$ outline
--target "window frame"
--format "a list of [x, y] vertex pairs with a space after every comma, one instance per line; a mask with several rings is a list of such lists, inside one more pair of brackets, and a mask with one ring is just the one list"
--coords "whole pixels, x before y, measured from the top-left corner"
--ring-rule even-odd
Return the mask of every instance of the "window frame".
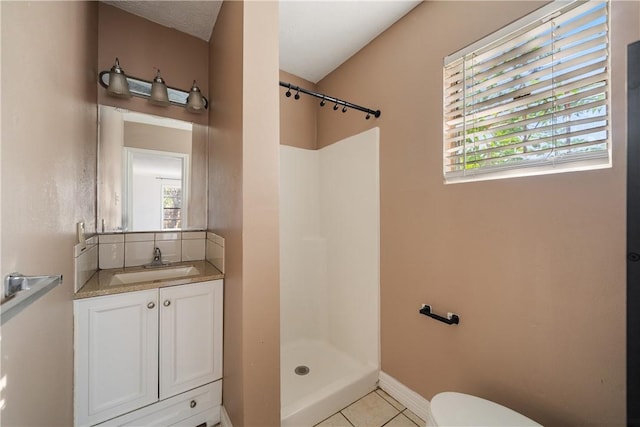
[[[581, 1], [575, 0], [569, 3], [557, 1], [550, 3], [505, 27], [444, 58], [443, 67], [443, 177], [446, 184], [462, 182], [471, 182], [516, 177], [610, 168], [612, 164], [611, 147], [611, 85], [610, 0], [597, 0]], [[503, 161], [507, 156], [500, 153], [494, 158], [491, 153], [487, 160], [474, 160], [476, 168], [470, 168], [466, 158], [469, 146], [475, 146], [479, 152], [478, 141], [469, 142], [471, 135], [465, 126], [467, 122], [475, 123], [467, 111], [468, 87], [467, 64], [462, 65], [462, 75], [457, 78], [459, 84], [462, 79], [461, 90], [452, 96], [451, 77], [447, 77], [457, 62], [493, 52], [498, 56], [502, 55], [500, 48], [509, 45], [515, 39], [538, 29], [542, 32], [554, 19], [559, 18], [577, 8], [587, 4], [593, 9], [600, 4], [604, 4], [605, 21], [604, 40], [605, 47], [598, 50], [603, 52], [605, 68], [600, 74], [604, 75], [602, 90], [604, 94], [602, 105], [605, 112], [590, 117], [602, 117], [588, 122], [604, 122], [604, 131], [606, 135], [602, 143], [585, 145], [594, 147], [606, 144], [606, 148], [582, 154], [571, 145], [556, 146], [560, 136], [556, 136], [554, 127], [562, 128], [553, 120], [551, 126], [552, 155], [539, 162], [531, 160], [522, 160], [515, 162]], [[464, 122], [461, 130], [458, 120], [458, 128], [449, 125], [452, 112], [450, 100], [461, 99], [463, 111], [460, 116]], [[534, 66], [523, 60], [512, 69], [534, 70]], [[483, 151], [496, 152], [507, 151], [499, 145]], [[514, 95], [513, 100], [503, 103], [510, 108], [517, 108], [513, 106], [519, 98]], [[449, 159], [461, 156], [465, 158], [463, 163], [455, 163]], [[568, 150], [569, 155], [557, 156], [555, 151]], [[571, 139], [576, 131], [570, 130], [563, 134]], [[456, 135], [457, 146], [451, 146], [452, 135]], [[552, 78], [556, 77], [555, 71], [546, 71]], [[554, 109], [559, 99], [552, 97]], [[564, 123], [564, 128], [571, 128], [575, 125]], [[496, 159], [500, 159], [497, 166], [490, 165]], [[483, 136], [491, 134], [491, 130], [479, 134]], [[561, 51], [563, 60], [570, 57]], [[567, 117], [573, 117], [572, 113], [563, 112]], [[536, 157], [528, 154], [519, 157]], [[551, 55], [551, 64], [556, 61]], [[515, 122], [514, 129], [521, 123]], [[555, 115], [546, 112], [544, 116]], [[552, 94], [554, 89], [548, 89]], [[550, 49], [555, 52], [553, 45]], [[556, 37], [546, 36], [550, 39]], [[454, 155], [452, 150], [457, 150]], [[556, 87], [555, 81], [552, 86]]]

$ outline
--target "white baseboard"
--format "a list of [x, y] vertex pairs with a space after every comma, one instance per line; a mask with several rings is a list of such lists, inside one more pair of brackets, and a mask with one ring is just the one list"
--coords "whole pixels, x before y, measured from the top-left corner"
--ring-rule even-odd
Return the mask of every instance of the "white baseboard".
[[433, 426], [434, 424], [430, 412], [430, 402], [426, 399], [397, 380], [384, 372], [380, 371], [379, 378], [379, 387], [395, 399], [422, 419], [426, 421], [427, 426]]
[[221, 427], [233, 427], [229, 416], [224, 406], [222, 406], [221, 409]]

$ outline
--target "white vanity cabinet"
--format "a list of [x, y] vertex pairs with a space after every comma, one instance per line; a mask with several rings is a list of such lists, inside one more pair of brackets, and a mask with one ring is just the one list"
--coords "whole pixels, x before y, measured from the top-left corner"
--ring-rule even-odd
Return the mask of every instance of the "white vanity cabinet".
[[103, 425], [190, 425], [193, 421], [214, 423], [218, 422], [221, 398], [222, 354], [223, 280], [205, 282], [75, 300], [75, 377], [74, 398], [76, 427], [90, 426], [110, 420]]
[[158, 290], [148, 290], [138, 292], [78, 300], [74, 301], [75, 321], [75, 384], [74, 391], [76, 426], [90, 425], [152, 403], [157, 402], [158, 366]]
[[214, 381], [222, 377], [222, 355], [220, 351], [222, 347], [222, 286], [216, 287], [209, 282], [205, 283], [170, 287], [160, 289], [160, 357], [159, 398], [164, 399], [206, 383]]

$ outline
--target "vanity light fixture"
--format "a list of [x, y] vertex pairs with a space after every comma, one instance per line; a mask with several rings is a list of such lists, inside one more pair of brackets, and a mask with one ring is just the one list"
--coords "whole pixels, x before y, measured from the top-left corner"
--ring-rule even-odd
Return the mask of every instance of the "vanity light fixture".
[[158, 69], [155, 77], [152, 82], [150, 95], [149, 102], [155, 105], [162, 106], [169, 106], [170, 104], [167, 87], [163, 78], [161, 77], [160, 70]]
[[167, 106], [172, 105], [184, 107], [189, 111], [195, 113], [203, 113], [208, 107], [208, 100], [202, 94], [194, 79], [194, 81], [190, 91], [175, 88], [167, 86], [158, 69], [154, 79], [150, 81], [126, 75], [120, 66], [118, 58], [116, 58], [115, 64], [110, 71], [101, 71], [99, 74], [99, 84], [105, 88], [110, 95], [124, 98], [128, 98], [132, 96], [148, 99], [149, 102], [156, 105]]
[[202, 112], [206, 107], [206, 103], [204, 97], [203, 97], [199, 88], [195, 80], [194, 79], [191, 89], [187, 98], [187, 102], [186, 106], [187, 110], [191, 112], [198, 113]]
[[108, 74], [109, 76], [109, 82], [107, 87], [107, 91], [110, 95], [123, 98], [129, 98], [132, 96], [130, 92], [128, 83], [127, 78], [123, 70], [120, 66], [118, 57], [116, 57], [114, 66], [111, 69]]

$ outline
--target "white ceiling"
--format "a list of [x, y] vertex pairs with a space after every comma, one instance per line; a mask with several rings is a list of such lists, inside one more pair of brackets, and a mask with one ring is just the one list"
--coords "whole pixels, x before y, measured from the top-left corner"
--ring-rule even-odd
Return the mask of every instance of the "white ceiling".
[[217, 0], [199, 1], [160, 1], [154, 0], [150, 1], [126, 0], [102, 0], [104, 3], [112, 5], [126, 11], [162, 25], [173, 28], [192, 35], [206, 41], [210, 39], [212, 29], [219, 12], [222, 2]]
[[[280, 69], [316, 83], [340, 65], [421, 2], [412, 0], [280, 0]], [[165, 26], [171, 27], [199, 38], [208, 42], [222, 2], [218, 0], [198, 1], [167, 1], [101, 0], [106, 3]]]
[[314, 0], [296, 1], [280, 1], [280, 69], [316, 83], [352, 56], [417, 5], [420, 1], [393, 0], [381, 1], [359, 0], [325, 1]]

